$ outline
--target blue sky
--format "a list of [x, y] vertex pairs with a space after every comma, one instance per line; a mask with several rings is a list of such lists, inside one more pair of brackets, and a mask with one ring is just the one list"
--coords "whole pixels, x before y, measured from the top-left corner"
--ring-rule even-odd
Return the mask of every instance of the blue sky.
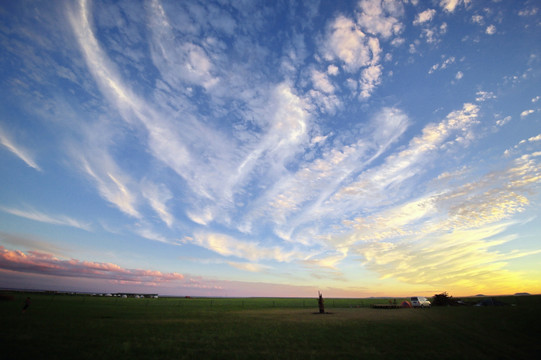
[[415, 0], [307, 1], [81, 1], [4, 1], [0, 6], [1, 71], [0, 136], [0, 286], [78, 291], [121, 291], [184, 295], [227, 296], [317, 296], [317, 290], [335, 297], [431, 295], [447, 290], [451, 295], [498, 294], [521, 292], [541, 293], [540, 190], [541, 172], [541, 7], [538, 1]]

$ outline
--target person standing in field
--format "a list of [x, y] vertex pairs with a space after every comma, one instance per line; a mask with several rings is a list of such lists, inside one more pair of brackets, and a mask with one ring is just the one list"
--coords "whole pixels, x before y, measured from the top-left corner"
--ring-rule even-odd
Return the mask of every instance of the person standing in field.
[[27, 297], [24, 303], [23, 309], [22, 310], [23, 315], [29, 307], [31, 303], [31, 301], [30, 297]]

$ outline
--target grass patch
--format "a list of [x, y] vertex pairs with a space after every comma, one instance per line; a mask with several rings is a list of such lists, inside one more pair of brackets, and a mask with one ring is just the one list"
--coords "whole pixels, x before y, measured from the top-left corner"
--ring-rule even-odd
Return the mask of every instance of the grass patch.
[[131, 299], [31, 294], [32, 304], [25, 314], [20, 313], [27, 294], [16, 293], [13, 300], [0, 302], [2, 358], [11, 359], [49, 358], [112, 359], [164, 359], [205, 358], [252, 359], [328, 358], [353, 359], [363, 358], [382, 359], [397, 357], [404, 359], [469, 359], [527, 359], [536, 357], [541, 350], [538, 340], [541, 335], [541, 298], [536, 296], [520, 298], [516, 306], [494, 307], [447, 307], [427, 309], [405, 309], [383, 310], [369, 308], [372, 299], [334, 299], [326, 299], [326, 309], [333, 314], [314, 314], [317, 310], [317, 299], [187, 299], [171, 298], [149, 299]]

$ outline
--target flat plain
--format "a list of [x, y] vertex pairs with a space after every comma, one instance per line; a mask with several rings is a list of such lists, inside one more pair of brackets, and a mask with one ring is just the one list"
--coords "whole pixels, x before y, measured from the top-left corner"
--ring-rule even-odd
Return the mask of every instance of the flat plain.
[[[326, 314], [318, 314], [317, 299], [265, 298], [144, 298], [140, 299], [39, 293], [3, 292], [3, 299], [0, 303], [0, 327], [1, 359], [185, 359], [189, 358], [234, 359], [470, 359], [536, 359], [541, 352], [541, 296], [527, 296], [497, 297], [507, 306], [469, 306], [435, 307], [428, 309], [372, 309], [371, 304], [389, 300], [363, 299], [325, 299]], [[33, 302], [23, 315], [22, 308], [27, 295]]]

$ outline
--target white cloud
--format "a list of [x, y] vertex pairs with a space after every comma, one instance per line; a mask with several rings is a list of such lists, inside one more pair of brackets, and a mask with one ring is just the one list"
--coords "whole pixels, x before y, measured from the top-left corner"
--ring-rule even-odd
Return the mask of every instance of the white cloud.
[[521, 9], [518, 13], [519, 16], [533, 16], [537, 14], [538, 12], [538, 8], [534, 7], [530, 8], [529, 8], [522, 10]]
[[338, 16], [330, 26], [325, 45], [326, 57], [329, 61], [337, 58], [345, 63], [345, 69], [350, 72], [355, 72], [361, 67], [367, 66], [373, 62], [373, 58], [370, 52], [370, 48], [368, 44], [368, 38], [356, 25], [352, 20], [343, 16]]
[[198, 224], [203, 225], [209, 225], [214, 218], [214, 215], [212, 209], [208, 207], [204, 207], [202, 208], [194, 208], [196, 209], [186, 211], [186, 214], [190, 220]]
[[472, 1], [470, 0], [440, 0], [440, 6], [446, 11], [450, 12], [454, 12], [457, 7], [462, 4], [467, 5]]
[[[522, 145], [533, 142], [541, 141], [541, 134], [538, 134], [527, 139], [523, 139], [519, 141], [516, 145], [514, 145], [512, 149], [508, 149], [505, 151], [505, 155], [508, 156], [512, 155], [515, 151], [513, 151], [519, 149]], [[538, 153], [533, 153], [532, 157], [538, 156]]]
[[476, 23], [480, 25], [482, 25], [484, 24], [484, 20], [483, 16], [479, 15], [473, 15], [472, 18], [472, 22]]
[[541, 134], [536, 135], [538, 136], [531, 137], [527, 140], [530, 142], [532, 142], [541, 141]]
[[458, 71], [455, 76], [455, 79], [459, 80], [463, 78], [464, 75], [462, 71]]
[[429, 74], [431, 74], [438, 70], [442, 70], [447, 68], [450, 65], [456, 62], [454, 61], [456, 60], [454, 56], [450, 56], [441, 62], [443, 63], [434, 64], [429, 70]]
[[406, 42], [406, 39], [401, 37], [396, 37], [391, 41], [391, 45], [394, 47], [398, 47], [402, 45]]
[[312, 82], [315, 88], [326, 93], [333, 93], [335, 90], [334, 86], [333, 86], [329, 80], [329, 79], [326, 74], [313, 69], [311, 75]]
[[490, 99], [495, 99], [496, 97], [493, 92], [479, 91], [476, 94], [476, 101], [478, 102], [482, 102], [486, 101]]
[[508, 116], [502, 119], [497, 120], [497, 124], [498, 126], [502, 126], [509, 122], [512, 118], [511, 116]]
[[[382, 52], [379, 41], [376, 37], [365, 35], [351, 19], [343, 16], [338, 16], [329, 27], [325, 42], [322, 48], [326, 60], [331, 61], [337, 59], [343, 62], [345, 70], [350, 73], [355, 73], [361, 69], [360, 79], [361, 98], [368, 98], [381, 81], [382, 68], [379, 64], [381, 52]], [[328, 83], [325, 77], [320, 73], [312, 72], [312, 80], [316, 89], [326, 93], [334, 92], [334, 87]], [[331, 100], [330, 105], [324, 106], [328, 109], [333, 109], [338, 100], [333, 99], [324, 99], [328, 102]], [[338, 73], [337, 69], [329, 67], [330, 73], [334, 74]], [[321, 97], [312, 95], [321, 102]]]
[[386, 39], [393, 35], [397, 35], [401, 33], [404, 27], [399, 19], [404, 13], [402, 2], [394, 0], [360, 0], [359, 5], [360, 11], [357, 18], [357, 21], [361, 28], [370, 34], [379, 35]]
[[334, 114], [335, 112], [342, 104], [340, 100], [337, 95], [331, 94], [327, 94], [323, 92], [316, 90], [311, 89], [308, 93], [309, 98], [310, 98], [313, 105], [318, 107], [322, 113]]
[[537, 96], [531, 99], [532, 104], [533, 103], [538, 102], [541, 98], [541, 96]]
[[428, 9], [416, 15], [416, 17], [414, 21], [413, 20], [413, 25], [418, 25], [431, 21], [434, 17], [436, 13], [436, 10], [432, 9]]
[[440, 26], [440, 33], [441, 35], [446, 34], [448, 27], [447, 23], [443, 22]]
[[289, 262], [306, 256], [294, 250], [286, 250], [278, 246], [268, 247], [253, 241], [242, 241], [227, 235], [216, 233], [198, 233], [194, 235], [193, 243], [224, 256], [229, 257], [236, 257], [249, 260], [253, 262], [261, 260], [272, 260], [280, 262]]
[[[415, 22], [414, 20], [414, 25], [422, 25], [423, 27], [421, 30], [421, 38], [424, 38], [428, 44], [435, 44], [441, 41], [443, 35], [446, 34], [448, 26], [446, 22], [442, 22], [439, 26], [436, 24], [432, 25], [429, 20], [426, 16]], [[422, 22], [419, 20], [425, 20]]]
[[535, 112], [533, 109], [527, 109], [529, 110], [525, 110], [521, 112], [520, 116], [523, 118]]
[[491, 25], [486, 28], [485, 33], [489, 35], [492, 35], [496, 33], [496, 27], [493, 25]]
[[427, 43], [432, 44], [438, 42], [434, 29], [428, 28], [424, 28], [426, 29], [422, 29], [422, 37], [426, 39]]
[[349, 251], [347, 247], [340, 247], [335, 250], [329, 250], [313, 256], [303, 261], [302, 263], [308, 265], [315, 265], [321, 268], [321, 267], [336, 270], [338, 270], [337, 265], [343, 260], [347, 257]]
[[328, 66], [327, 73], [330, 75], [337, 75], [339, 72], [339, 68], [336, 66], [331, 64], [331, 65]]
[[19, 144], [0, 126], [0, 144], [7, 148], [10, 151], [29, 166], [37, 171], [41, 171], [41, 169], [34, 159], [34, 155], [25, 147]]
[[360, 94], [361, 98], [368, 98], [372, 93], [378, 84], [379, 85], [381, 82], [382, 68], [380, 64], [375, 66], [371, 66], [364, 69], [361, 74], [360, 86], [361, 90]]

